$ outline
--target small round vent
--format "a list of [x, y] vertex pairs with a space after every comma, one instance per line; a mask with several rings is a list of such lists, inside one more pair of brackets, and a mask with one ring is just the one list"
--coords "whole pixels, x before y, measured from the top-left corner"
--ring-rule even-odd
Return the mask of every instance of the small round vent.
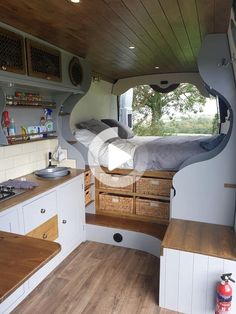
[[80, 64], [79, 59], [75, 57], [74, 56], [70, 62], [69, 67], [69, 76], [71, 81], [73, 85], [77, 86], [81, 83], [83, 75], [82, 68]]
[[119, 233], [115, 233], [113, 236], [114, 241], [118, 243], [122, 242], [123, 238], [121, 234]]

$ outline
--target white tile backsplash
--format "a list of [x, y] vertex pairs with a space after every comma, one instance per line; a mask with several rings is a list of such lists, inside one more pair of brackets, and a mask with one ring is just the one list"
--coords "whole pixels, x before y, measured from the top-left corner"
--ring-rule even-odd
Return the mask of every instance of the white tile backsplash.
[[[48, 140], [35, 142], [9, 146], [0, 147], [0, 182], [10, 179], [12, 179], [23, 176], [37, 170], [44, 168], [48, 166], [48, 155], [49, 151], [54, 152], [58, 146], [58, 141], [59, 140], [55, 139]], [[71, 167], [75, 168], [76, 164], [75, 160], [67, 159], [63, 161], [58, 165]], [[67, 150], [62, 150], [65, 155], [67, 158]]]

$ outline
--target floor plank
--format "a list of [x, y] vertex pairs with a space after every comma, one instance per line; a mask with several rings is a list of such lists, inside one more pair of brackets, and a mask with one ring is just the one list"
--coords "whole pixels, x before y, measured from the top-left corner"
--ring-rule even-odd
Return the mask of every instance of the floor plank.
[[77, 314], [173, 314], [177, 312], [164, 310], [158, 307], [159, 259], [149, 254], [136, 250], [87, 241], [81, 245], [49, 276], [12, 312], [15, 314], [36, 314], [40, 313], [49, 314], [60, 314], [64, 313]]

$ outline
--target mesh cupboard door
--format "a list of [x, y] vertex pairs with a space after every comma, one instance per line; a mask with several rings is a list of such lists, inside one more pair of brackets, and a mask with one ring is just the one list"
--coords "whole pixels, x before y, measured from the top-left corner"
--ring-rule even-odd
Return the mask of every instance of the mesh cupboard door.
[[25, 58], [25, 50], [24, 41], [23, 37], [19, 35], [9, 31], [2, 28], [0, 28], [0, 70], [3, 71], [13, 72], [19, 74], [24, 74], [26, 73]]
[[40, 43], [27, 39], [26, 40], [27, 54], [28, 72], [29, 76], [31, 76], [49, 80], [56, 81], [61, 81], [61, 56], [59, 51], [50, 47], [45, 46]]

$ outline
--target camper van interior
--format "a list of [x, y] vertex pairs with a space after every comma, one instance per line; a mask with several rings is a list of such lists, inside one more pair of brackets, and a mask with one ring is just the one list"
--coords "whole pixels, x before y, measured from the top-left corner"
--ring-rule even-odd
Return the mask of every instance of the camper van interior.
[[[40, 1], [13, 0], [0, 2], [0, 267], [0, 313], [137, 314], [167, 314], [176, 313], [195, 314], [236, 313], [236, 284], [228, 280], [236, 277], [236, 84], [236, 2], [232, 0], [56, 0]], [[195, 114], [211, 104], [214, 97], [215, 104], [214, 115], [204, 130], [200, 129], [193, 134], [188, 131], [173, 131], [173, 127], [189, 120], [196, 124]], [[223, 294], [230, 284], [229, 293]], [[184, 112], [188, 118], [182, 118]]]

